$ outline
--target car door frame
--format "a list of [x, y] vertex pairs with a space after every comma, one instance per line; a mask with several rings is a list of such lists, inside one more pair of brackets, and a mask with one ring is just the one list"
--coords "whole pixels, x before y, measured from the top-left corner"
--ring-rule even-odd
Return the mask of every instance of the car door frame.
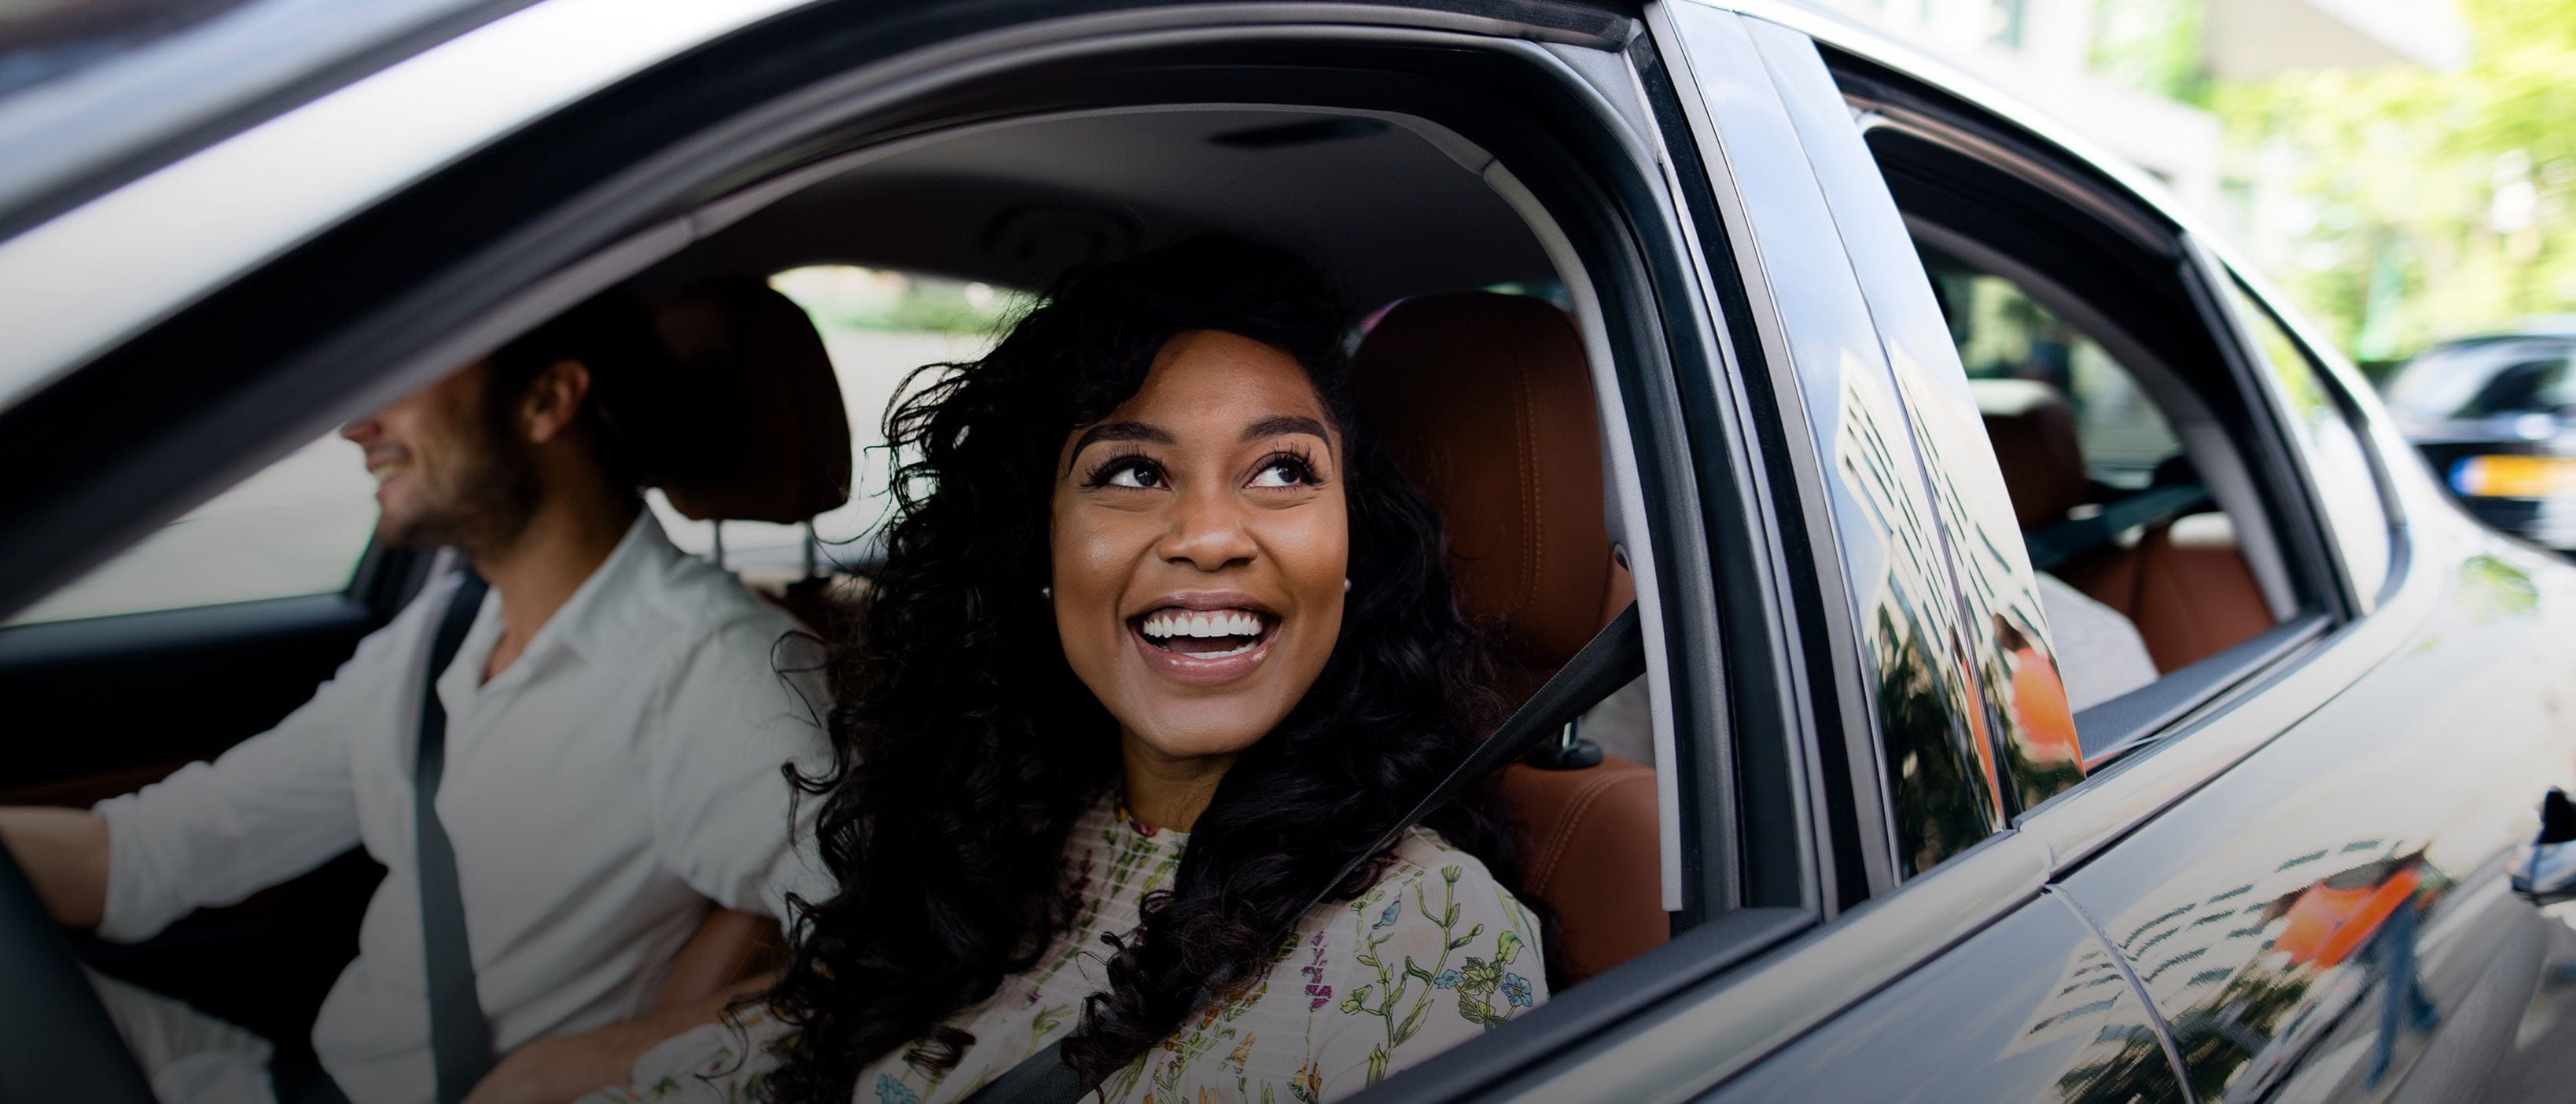
[[[1701, 987], [1652, 1016], [1624, 1026], [1607, 1047], [1543, 1080], [1515, 1084], [1513, 1096], [1535, 1100], [1571, 1089], [1638, 1099], [1679, 1099], [1710, 1088], [1973, 932], [2048, 892], [2058, 879], [2240, 761], [2392, 652], [2430, 607], [2434, 583], [2409, 569], [2402, 527], [2382, 603], [2366, 616], [2348, 606], [2286, 626], [2261, 642], [2262, 659], [2242, 669], [2234, 687], [2163, 718], [2151, 753], [2126, 757], [2105, 774], [2023, 815], [1981, 845], [1793, 942]], [[1700, 4], [1774, 23], [1905, 72], [1974, 88], [1975, 81], [1809, 10], [1762, 0]], [[2222, 345], [2245, 357], [2247, 337], [2215, 300], [2206, 312]], [[2045, 124], [2014, 118], [2041, 139], [2083, 157], [2084, 146]], [[2401, 447], [2384, 418], [2370, 418], [2365, 428], [2377, 451]], [[2226, 272], [2193, 260], [2189, 271], [2205, 294], [2219, 289]], [[2157, 1024], [2169, 1061], [2180, 1072], [2169, 1032]], [[2391, 520], [2403, 518], [2405, 498], [2390, 495]], [[2186, 219], [2174, 219], [2192, 240], [2205, 242]], [[2430, 488], [2399, 486], [2398, 495], [2421, 496]], [[2135, 184], [2110, 168], [2103, 174], [2118, 184]], [[2348, 389], [2349, 371], [2336, 368], [2337, 381]], [[2316, 522], [2314, 499], [2299, 503]], [[2338, 555], [2333, 580], [2343, 579]], [[2146, 999], [2132, 978], [2132, 995]]]

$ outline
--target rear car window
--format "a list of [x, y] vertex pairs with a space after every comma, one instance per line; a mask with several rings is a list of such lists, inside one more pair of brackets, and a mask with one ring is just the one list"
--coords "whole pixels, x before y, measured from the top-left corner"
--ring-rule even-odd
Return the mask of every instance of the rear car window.
[[1918, 242], [1918, 249], [1948, 319], [1965, 370], [1971, 379], [2027, 379], [2052, 385], [2074, 408], [2088, 474], [2096, 481], [2120, 489], [2140, 489], [2151, 483], [2157, 465], [2183, 450], [2162, 413], [2139, 388], [2132, 373], [2090, 335], [2033, 299], [2020, 285]]
[[2388, 575], [2393, 535], [2371, 463], [2345, 400], [2302, 347], [2262, 305], [2233, 282], [2228, 288], [2266, 366], [2282, 389], [2292, 430], [2307, 449], [2310, 472], [2354, 589], [2366, 607]]
[[[896, 270], [845, 265], [814, 265], [773, 274], [769, 284], [804, 310], [819, 332], [834, 368], [849, 421], [854, 455], [852, 495], [848, 503], [813, 519], [826, 557], [856, 567], [876, 558], [871, 539], [886, 519], [891, 505], [885, 493], [896, 461], [885, 448], [884, 417], [907, 379], [922, 366], [973, 361], [983, 356], [1030, 301], [1027, 293], [993, 285]], [[785, 566], [802, 555], [803, 527], [751, 521], [727, 521], [720, 532], [727, 563]], [[656, 490], [646, 496], [674, 544], [690, 552], [709, 555], [717, 543], [716, 525], [683, 517]]]

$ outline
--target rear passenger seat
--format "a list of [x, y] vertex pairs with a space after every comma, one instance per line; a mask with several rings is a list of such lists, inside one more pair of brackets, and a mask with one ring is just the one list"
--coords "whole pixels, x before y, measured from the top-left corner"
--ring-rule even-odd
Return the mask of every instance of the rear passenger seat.
[[[2274, 624], [2271, 609], [2238, 545], [2233, 525], [2223, 513], [2200, 513], [2149, 525], [2136, 535], [2077, 556], [2056, 569], [2057, 577], [2131, 620], [2160, 672], [2169, 673], [2259, 634]], [[2045, 384], [2021, 380], [1973, 380], [1986, 429], [2025, 534], [2067, 520], [2086, 500], [2090, 483], [2073, 412], [2064, 397]]]

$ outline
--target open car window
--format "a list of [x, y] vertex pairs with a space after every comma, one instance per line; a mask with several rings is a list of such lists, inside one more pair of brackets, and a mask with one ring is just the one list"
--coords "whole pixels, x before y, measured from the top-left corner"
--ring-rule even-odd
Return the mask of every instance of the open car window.
[[15, 614], [4, 624], [14, 626], [339, 592], [348, 587], [368, 547], [376, 517], [372, 481], [351, 444], [333, 435], [316, 440], [166, 525], [64, 587]]

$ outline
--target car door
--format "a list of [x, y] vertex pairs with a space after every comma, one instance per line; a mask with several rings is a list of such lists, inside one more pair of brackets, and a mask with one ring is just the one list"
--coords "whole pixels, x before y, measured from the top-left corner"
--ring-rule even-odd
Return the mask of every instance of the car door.
[[[2190, 326], [2197, 386], [2242, 388], [2237, 406], [2207, 420], [2255, 473], [2234, 516], [2265, 592], [2282, 599], [2269, 630], [2077, 717], [2086, 752], [2077, 770], [2049, 767], [2020, 707], [2020, 659], [1995, 662], [1996, 643], [1966, 628], [2026, 606], [2034, 580], [2008, 505], [1992, 495], [1993, 460], [1956, 392], [1960, 371], [1898, 213], [1852, 122], [1871, 108], [1844, 102], [1807, 32], [1837, 35], [1828, 22], [1764, 6], [1783, 26], [1691, 4], [1664, 8], [1658, 43], [1700, 72], [1768, 71], [1797, 130], [1762, 152], [1806, 157], [1814, 181], [1742, 181], [1738, 250], [1782, 243], [1760, 255], [1822, 474], [1799, 487], [1807, 510], [1831, 517], [1852, 606], [1911, 592], [1902, 613], [1964, 634], [1914, 683], [1834, 670], [1889, 755], [1886, 780], [1860, 769], [1883, 748], [1854, 738], [1848, 759], [1858, 821], [1878, 802], [1889, 842], [1969, 839], [1957, 851], [1893, 852], [1842, 919], [1702, 990], [1703, 1003], [1635, 1026], [1554, 1084], [1647, 1099], [2338, 1099], [2470, 1094], [2490, 1078], [2527, 1093], [2546, 1082], [2566, 927], [2505, 894], [2503, 870], [2529, 836], [2537, 791], [2566, 773], [2571, 745], [2559, 695], [2568, 673], [2535, 642], [2564, 619], [2565, 569], [2468, 531], [2437, 506], [2368, 402], [2281, 332], [2294, 360], [2268, 360], [2249, 318], [2273, 318], [2172, 230], [2145, 265], [2174, 308], [2147, 318]], [[1887, 547], [1908, 545], [1902, 512], [1862, 488], [1881, 479], [1928, 504], [1940, 567], [1926, 586], [1881, 579]], [[1706, 97], [1701, 143], [1736, 162], [1751, 155], [1761, 113], [1732, 85]], [[1982, 791], [1974, 769], [1927, 772], [1946, 698], [1999, 768]], [[1834, 56], [1845, 85], [1920, 87], [1898, 51], [1842, 41]], [[2106, 219], [2135, 215], [2059, 176], [2037, 191]], [[2004, 164], [2053, 146], [2016, 124], [1986, 118]], [[1854, 376], [1891, 381], [1893, 417], [1856, 414]], [[1852, 448], [1854, 425], [1884, 421], [1911, 430], [1887, 450]], [[1803, 267], [1783, 253], [1828, 239], [1844, 251]], [[2373, 1043], [2392, 1040], [2389, 1067], [2374, 1073]]]
[[[11, 703], [0, 746], [0, 803], [84, 807], [157, 781], [188, 762], [207, 759], [270, 727], [311, 696], [368, 633], [388, 621], [417, 587], [427, 554], [373, 546], [374, 502], [354, 446], [329, 438], [312, 442], [113, 556], [0, 624], [0, 699]], [[354, 947], [357, 919], [382, 868], [354, 848], [303, 877], [235, 906], [194, 915], [141, 945], [88, 941], [88, 959], [116, 976], [168, 992], [273, 1036], [298, 1038]]]
[[[1677, 74], [1700, 158], [1733, 187], [1716, 204], [1729, 249], [1704, 258], [1712, 270], [1750, 273], [1755, 333], [1771, 368], [1761, 413], [1783, 427], [1792, 470], [1781, 474], [1780, 525], [1805, 534], [1813, 557], [1795, 595], [1808, 627], [1807, 677], [1820, 734], [1812, 755], [1829, 795], [1813, 813], [1831, 848], [1838, 915], [1801, 938], [1628, 1022], [1581, 1057], [1518, 1089], [1516, 1099], [2180, 1099], [2177, 1079], [2150, 1011], [2105, 940], [2048, 884], [2048, 850], [2011, 820], [2082, 773], [2028, 724], [2012, 687], [1966, 655], [1994, 648], [1993, 614], [2028, 607], [2028, 566], [1979, 519], [2011, 512], [1957, 392], [1936, 373], [1958, 371], [1949, 349], [1883, 337], [1881, 280], [1910, 277], [1918, 322], [1931, 311], [1920, 268], [1874, 266], [1884, 248], [1865, 257], [1853, 224], [1894, 226], [1894, 210], [1856, 218], [1853, 195], [1886, 197], [1813, 45], [1797, 33], [1715, 7], [1680, 3], [1649, 8], [1656, 44]], [[1960, 544], [1999, 545], [2003, 563], [1972, 582], [1955, 568]], [[2015, 764], [2060, 768], [2016, 779]]]
[[[2524, 1093], [2545, 1082], [2544, 1048], [2565, 1045], [2555, 979], [2567, 927], [2507, 893], [2504, 873], [2530, 839], [2538, 794], [2566, 776], [2576, 735], [2560, 699], [2568, 662], [2538, 643], [2567, 619], [2564, 565], [2466, 529], [2420, 472], [2374, 402], [2185, 229], [2156, 258], [2060, 239], [2075, 265], [2166, 267], [2205, 328], [2208, 387], [2236, 386], [2243, 408], [2219, 419], [2241, 456], [2268, 458], [2258, 484], [2297, 606], [2272, 630], [2079, 718], [2091, 779], [2015, 819], [2051, 856], [2047, 889], [2112, 945], [2190, 1099], [2398, 1099], [2474, 1095], [2501, 1081]], [[2069, 1098], [2174, 1093], [2144, 1035], [2103, 1032], [2092, 1055], [2048, 1094]], [[1987, 155], [2073, 203], [2115, 212], [2135, 196], [2050, 171], [2051, 147], [2005, 120], [1953, 103], [1959, 121], [1997, 139]], [[1858, 87], [1863, 127], [1922, 104], [1899, 75], [1842, 54], [1845, 89]], [[1866, 193], [1837, 211], [1864, 284], [1902, 237], [1886, 222], [1871, 234]], [[1893, 279], [1872, 297], [1887, 342], [1904, 342], [1908, 310]], [[1849, 180], [1864, 166], [1832, 163], [1834, 128], [1822, 117], [1806, 130], [1821, 173]], [[2072, 963], [2051, 1010], [2086, 998]], [[1987, 558], [1969, 554], [1956, 564], [1965, 579]], [[2112, 321], [2136, 304], [2103, 304]], [[1954, 970], [1955, 951], [1926, 973]]]
[[2168, 1024], [2199, 1100], [2415, 1099], [2496, 1091], [2500, 1100], [2563, 1091], [2541, 1056], [2570, 1046], [2562, 972], [2568, 927], [2507, 891], [2508, 870], [2533, 838], [2534, 808], [2549, 786], [2566, 784], [2576, 730], [2564, 696], [2570, 673], [2562, 642], [2571, 592], [2563, 563], [2465, 526], [2407, 455], [2377, 404], [2295, 335], [2224, 267], [2199, 267], [2239, 329], [2241, 356], [2269, 393], [2315, 489], [2320, 525], [2330, 532], [2357, 613], [2240, 708], [2174, 740], [2244, 740], [2260, 749], [2066, 879], [2069, 896], [2103, 922]]

